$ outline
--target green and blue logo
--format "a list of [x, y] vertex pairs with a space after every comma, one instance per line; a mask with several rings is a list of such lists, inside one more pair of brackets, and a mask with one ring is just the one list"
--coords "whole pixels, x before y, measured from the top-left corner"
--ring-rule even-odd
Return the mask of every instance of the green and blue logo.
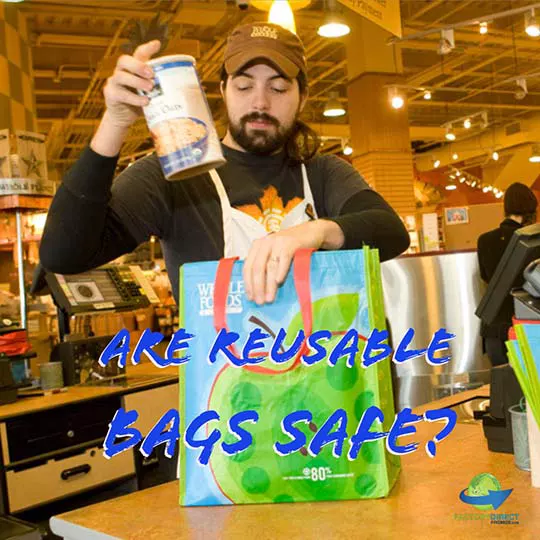
[[497, 478], [491, 474], [487, 473], [481, 473], [472, 478], [467, 488], [461, 491], [459, 497], [462, 502], [469, 504], [480, 510], [485, 510], [498, 509], [506, 500], [514, 489], [509, 489], [503, 490]]

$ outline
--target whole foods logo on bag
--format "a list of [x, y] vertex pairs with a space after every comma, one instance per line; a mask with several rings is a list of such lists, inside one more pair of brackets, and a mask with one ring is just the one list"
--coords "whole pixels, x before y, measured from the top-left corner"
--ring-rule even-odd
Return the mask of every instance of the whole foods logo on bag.
[[[230, 285], [226, 301], [226, 314], [238, 314], [243, 312], [242, 298], [245, 292], [243, 280], [233, 280]], [[199, 314], [201, 316], [212, 316], [214, 312], [213, 306], [214, 284], [213, 282], [197, 283]]]

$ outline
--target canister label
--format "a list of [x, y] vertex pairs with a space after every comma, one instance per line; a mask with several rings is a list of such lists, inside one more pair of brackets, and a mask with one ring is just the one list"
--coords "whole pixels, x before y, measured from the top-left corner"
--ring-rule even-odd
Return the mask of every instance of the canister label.
[[152, 65], [155, 74], [154, 87], [152, 91], [145, 94], [151, 99], [149, 105], [144, 108], [145, 117], [164, 173], [167, 178], [189, 176], [189, 169], [207, 164], [206, 170], [222, 164], [224, 160], [219, 140], [194, 65], [188, 61], [171, 61]]

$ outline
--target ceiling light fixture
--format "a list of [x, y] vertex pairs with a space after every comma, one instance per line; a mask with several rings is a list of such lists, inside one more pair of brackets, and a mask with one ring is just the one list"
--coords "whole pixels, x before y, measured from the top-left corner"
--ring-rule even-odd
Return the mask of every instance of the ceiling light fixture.
[[471, 119], [469, 118], [467, 118], [463, 123], [464, 128], [466, 129], [470, 129], [472, 125]]
[[404, 105], [404, 99], [400, 93], [399, 94], [398, 88], [394, 86], [395, 87], [389, 87], [388, 92], [388, 96], [392, 107], [397, 110], [402, 108]]
[[[317, 31], [318, 35], [327, 38], [338, 38], [350, 34], [350, 28], [345, 19], [337, 10], [335, 0], [331, 2], [326, 1], [324, 7], [327, 13]], [[329, 2], [330, 6], [327, 5]]]
[[432, 99], [432, 95], [431, 91], [427, 90], [425, 90], [423, 96], [424, 100], [430, 100]]
[[500, 156], [499, 155], [499, 154], [495, 149], [492, 153], [492, 158], [494, 161], [498, 161]]
[[450, 141], [454, 141], [456, 140], [456, 136], [451, 127], [449, 125], [446, 129], [445, 138]]
[[345, 36], [350, 33], [350, 28], [341, 16], [335, 15], [327, 15], [323, 24], [319, 27], [317, 32], [321, 37], [330, 38], [337, 38]]
[[434, 159], [433, 162], [433, 166], [434, 168], [438, 168], [440, 166], [441, 162], [439, 159]]
[[538, 145], [533, 145], [532, 148], [531, 152], [531, 156], [529, 158], [529, 162], [534, 163], [540, 163], [540, 146]]
[[437, 51], [439, 55], [445, 55], [450, 53], [455, 47], [455, 41], [454, 30], [450, 28], [451, 29], [445, 29], [441, 30], [441, 36], [439, 42], [438, 49]]
[[274, 0], [269, 12], [268, 18], [268, 22], [278, 25], [286, 29], [295, 34], [296, 34], [296, 26], [293, 12], [288, 0]]
[[450, 191], [458, 189], [457, 188], [457, 186], [453, 184], [452, 184], [445, 186], [445, 189]]
[[488, 32], [488, 22], [486, 21], [479, 23], [479, 33], [483, 35], [487, 34]]
[[343, 147], [343, 154], [349, 156], [347, 155], [351, 155], [353, 153], [353, 149], [350, 145], [348, 141]]
[[338, 98], [339, 96], [338, 92], [333, 91], [328, 94], [329, 98], [325, 105], [323, 113], [324, 117], [336, 117], [345, 115], [346, 112], [343, 106], [340, 102]]
[[457, 153], [453, 153], [452, 155], [452, 159], [455, 161], [459, 159], [459, 155]]
[[540, 27], [537, 21], [534, 8], [529, 11], [525, 13], [525, 32], [531, 37], [540, 37]]
[[458, 169], [457, 171], [456, 169], [455, 174], [457, 177], [461, 176], [461, 173]]

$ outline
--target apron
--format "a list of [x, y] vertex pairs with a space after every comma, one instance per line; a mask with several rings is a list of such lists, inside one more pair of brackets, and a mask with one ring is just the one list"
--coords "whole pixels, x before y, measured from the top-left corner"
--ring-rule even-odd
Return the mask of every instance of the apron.
[[[265, 227], [255, 219], [246, 213], [232, 207], [223, 184], [215, 168], [209, 172], [219, 197], [222, 211], [224, 242], [224, 258], [234, 257], [247, 258], [252, 242], [269, 234]], [[304, 199], [288, 213], [282, 221], [280, 226], [281, 230], [307, 222], [317, 218], [315, 206], [307, 176], [307, 172], [304, 164], [301, 165], [303, 184]]]

